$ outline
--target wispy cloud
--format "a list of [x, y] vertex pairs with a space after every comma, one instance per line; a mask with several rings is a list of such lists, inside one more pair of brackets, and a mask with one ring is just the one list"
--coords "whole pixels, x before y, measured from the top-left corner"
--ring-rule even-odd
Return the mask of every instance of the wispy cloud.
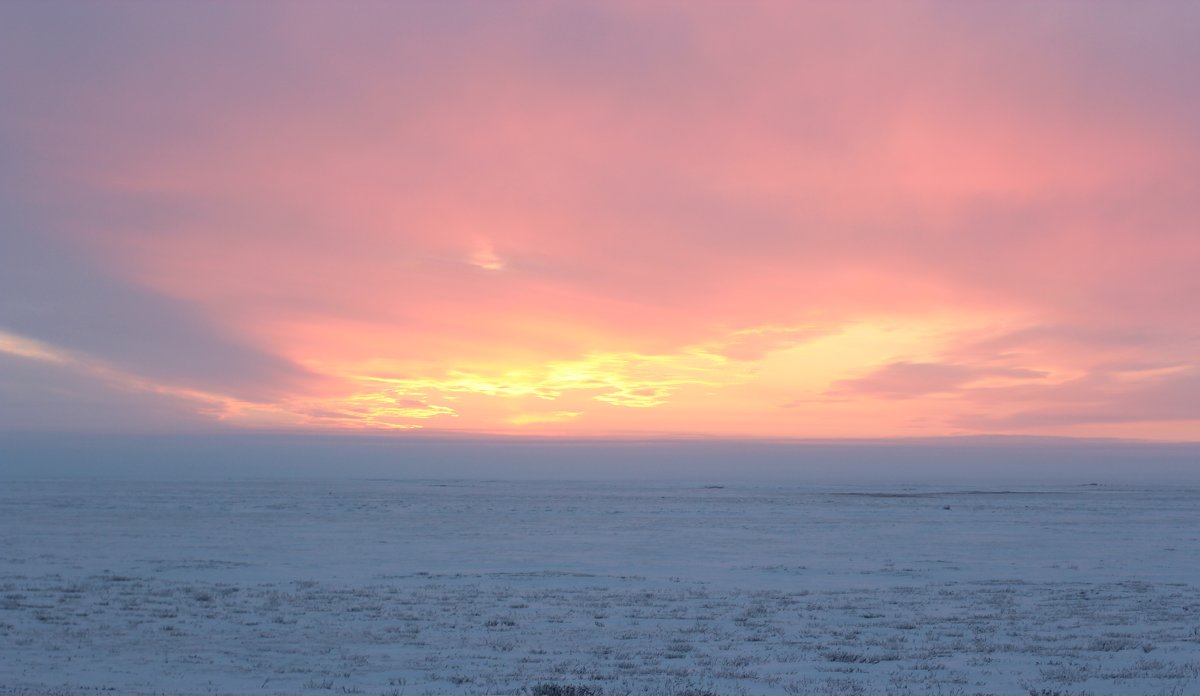
[[981, 380], [989, 378], [1004, 378], [1018, 380], [1038, 380], [1048, 376], [1045, 372], [1022, 368], [974, 366], [950, 363], [920, 363], [901, 361], [887, 364], [862, 377], [836, 381], [827, 394], [834, 396], [866, 395], [887, 398], [909, 398], [952, 393]]
[[[912, 435], [1005, 430], [1074, 433], [1088, 418], [1147, 423], [1152, 436], [1185, 437], [1199, 425], [1185, 402], [1200, 346], [1200, 234], [1200, 83], [1179, 67], [1200, 63], [1194, 32], [1200, 9], [1191, 3], [1052, 5], [928, 3], [865, 10], [853, 5], [596, 2], [565, 3], [361, 3], [334, 13], [320, 3], [96, 5], [10, 3], [0, 7], [0, 329], [11, 334], [5, 355], [66, 376], [86, 364], [155, 388], [213, 396], [222, 406], [182, 397], [202, 419], [229, 427], [638, 430], [783, 436]], [[567, 422], [515, 422], [525, 415], [569, 413]]]

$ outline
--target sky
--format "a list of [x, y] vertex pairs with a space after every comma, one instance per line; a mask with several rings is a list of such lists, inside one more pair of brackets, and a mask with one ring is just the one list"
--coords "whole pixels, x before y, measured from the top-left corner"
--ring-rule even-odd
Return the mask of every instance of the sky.
[[1200, 46], [1198, 2], [532, 2], [47, 2], [0, 2], [0, 432], [493, 434], [532, 437], [912, 438], [1009, 435], [1200, 441]]

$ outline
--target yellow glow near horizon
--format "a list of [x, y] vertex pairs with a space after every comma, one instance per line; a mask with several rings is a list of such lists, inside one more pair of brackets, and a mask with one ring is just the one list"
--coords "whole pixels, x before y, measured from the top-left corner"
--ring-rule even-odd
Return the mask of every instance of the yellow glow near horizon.
[[[588, 2], [587, 41], [558, 40], [579, 22], [577, 3], [506, 3], [502, 12], [448, 20], [438, 3], [373, 3], [351, 14], [295, 3], [256, 4], [250, 25], [236, 3], [169, 4], [159, 12], [75, 13], [64, 4], [0, 25], [6, 60], [0, 62], [0, 142], [19, 144], [17, 157], [0, 158], [5, 227], [0, 233], [0, 342], [5, 428], [39, 428], [39, 414], [101, 428], [173, 428], [414, 429], [549, 434], [662, 433], [821, 437], [952, 433], [1054, 435], [1094, 431], [1200, 433], [1194, 397], [1200, 378], [1200, 208], [1195, 188], [1200, 151], [1186, 64], [1195, 54], [1179, 3], [994, 7], [979, 16], [955, 3], [863, 9], [854, 3], [646, 3]], [[88, 34], [91, 62], [61, 48], [68, 27], [96, 20], [107, 29]], [[149, 119], [130, 116], [149, 99], [156, 105]]]
[[633, 412], [653, 410], [657, 421], [676, 424], [685, 413], [688, 422], [708, 432], [747, 429], [751, 425], [730, 415], [730, 409], [759, 414], [760, 423], [775, 423], [781, 418], [776, 409], [821, 403], [826, 408], [848, 399], [828, 392], [840, 380], [853, 379], [895, 360], [920, 361], [936, 359], [951, 337], [974, 328], [969, 318], [948, 315], [925, 318], [884, 317], [831, 330], [812, 327], [764, 326], [730, 331], [716, 338], [669, 353], [593, 352], [576, 359], [489, 366], [417, 367], [373, 361], [371, 373], [359, 373], [352, 364], [343, 368], [345, 392], [278, 406], [298, 424], [359, 428], [439, 428], [452, 427], [488, 430], [518, 427], [524, 430], [605, 423], [610, 427], [634, 429], [640, 419]]

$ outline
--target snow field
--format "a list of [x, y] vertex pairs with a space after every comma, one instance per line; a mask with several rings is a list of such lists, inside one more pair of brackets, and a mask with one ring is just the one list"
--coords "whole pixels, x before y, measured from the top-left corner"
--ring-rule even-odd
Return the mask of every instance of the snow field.
[[1194, 490], [1083, 488], [1017, 491], [863, 490], [650, 484], [561, 484], [295, 481], [236, 484], [14, 482], [0, 497], [0, 694], [369, 694], [373, 696], [542, 693], [563, 696], [601, 694], [1200, 694], [1200, 546]]

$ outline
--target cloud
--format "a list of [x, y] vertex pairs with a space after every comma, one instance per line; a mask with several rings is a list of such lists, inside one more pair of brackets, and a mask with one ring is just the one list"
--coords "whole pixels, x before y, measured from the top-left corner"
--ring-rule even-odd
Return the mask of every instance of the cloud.
[[971, 383], [984, 378], [998, 377], [1025, 380], [1036, 380], [1046, 376], [1044, 372], [1022, 368], [986, 367], [947, 363], [920, 363], [901, 361], [887, 364], [863, 377], [837, 381], [827, 393], [833, 397], [842, 397], [853, 395], [864, 395], [895, 399], [902, 399], [957, 392]]
[[1116, 322], [1105, 322], [1104, 318], [1089, 318], [1086, 322], [1074, 321], [1052, 325], [1042, 324], [994, 332], [985, 337], [967, 340], [953, 349], [955, 355], [970, 358], [1011, 354], [1045, 354], [1102, 356], [1106, 359], [1121, 355], [1130, 356], [1148, 352], [1158, 354], [1179, 352], [1181, 357], [1194, 355], [1191, 346], [1200, 343], [1200, 331], [1171, 324], [1161, 324], [1132, 321]]
[[0, 233], [0, 328], [102, 361], [125, 372], [169, 384], [216, 392], [247, 400], [267, 400], [316, 380], [316, 376], [287, 360], [257, 348], [211, 321], [193, 306], [138, 287], [100, 271], [76, 251], [62, 248], [47, 231], [31, 230], [19, 219], [8, 218], [13, 224]]
[[42, 359], [0, 350], [0, 431], [95, 432], [113, 431], [131, 433], [211, 429], [217, 424], [224, 407], [221, 401], [194, 394], [190, 395], [160, 390], [122, 380], [112, 375], [96, 374], [68, 362]]
[[1060, 384], [1028, 389], [1022, 394], [1022, 402], [1027, 405], [1007, 414], [973, 413], [961, 416], [958, 420], [960, 425], [974, 429], [1000, 431], [1051, 429], [1064, 426], [1157, 422], [1200, 422], [1200, 372], [1193, 369], [1169, 369], [1164, 373], [1130, 377], [1119, 372], [1103, 371]]
[[[975, 405], [994, 416], [1061, 408], [1055, 386], [1123, 364], [1195, 365], [1200, 319], [1200, 194], [1200, 85], [1185, 68], [1200, 60], [1191, 32], [1200, 11], [1190, 3], [1055, 5], [921, 3], [863, 11], [854, 5], [589, 2], [566, 3], [359, 3], [335, 14], [319, 3], [258, 4], [175, 3], [141, 7], [19, 3], [0, 8], [0, 329], [162, 384], [255, 403], [231, 412], [231, 420], [339, 427], [502, 426], [513, 412], [586, 412], [580, 426], [623, 412], [630, 427], [683, 424], [694, 431], [755, 426], [790, 435], [948, 423], [947, 400]], [[882, 342], [818, 351], [822, 339], [868, 324]], [[894, 324], [923, 327], [919, 351], [893, 345], [885, 328]]]
[[514, 425], [534, 425], [571, 422], [583, 415], [582, 412], [562, 411], [550, 411], [548, 412], [538, 412], [520, 413], [512, 416], [507, 420]]
[[713, 369], [727, 363], [723, 358], [697, 347], [674, 354], [593, 353], [576, 360], [551, 362], [535, 366], [499, 370], [464, 366], [436, 376], [413, 377], [361, 376], [356, 379], [367, 394], [376, 393], [381, 387], [407, 394], [435, 394], [447, 399], [456, 395], [472, 395], [511, 399], [531, 398], [551, 402], [569, 394], [582, 394], [597, 401], [620, 407], [649, 408], [666, 404], [677, 390], [689, 385], [721, 385], [747, 378], [745, 373], [727, 369], [720, 373]]
[[[414, 429], [423, 427], [423, 421], [438, 417], [457, 417], [458, 413], [450, 406], [429, 403], [399, 390], [382, 390], [314, 401], [286, 402], [277, 406], [275, 417], [293, 427], [319, 426], [364, 429], [378, 428], [385, 429]], [[238, 421], [238, 414], [233, 414], [230, 419]], [[249, 412], [250, 417], [259, 416], [254, 412]]]
[[818, 336], [830, 333], [831, 328], [818, 326], [804, 327], [787, 327], [765, 326], [739, 330], [732, 333], [727, 340], [716, 342], [710, 349], [715, 353], [731, 360], [744, 361], [756, 361], [773, 352], [793, 347]]
[[469, 259], [470, 264], [479, 268], [486, 270], [496, 271], [503, 270], [507, 263], [499, 256], [495, 252], [490, 242], [484, 240], [476, 241], [475, 247]]

